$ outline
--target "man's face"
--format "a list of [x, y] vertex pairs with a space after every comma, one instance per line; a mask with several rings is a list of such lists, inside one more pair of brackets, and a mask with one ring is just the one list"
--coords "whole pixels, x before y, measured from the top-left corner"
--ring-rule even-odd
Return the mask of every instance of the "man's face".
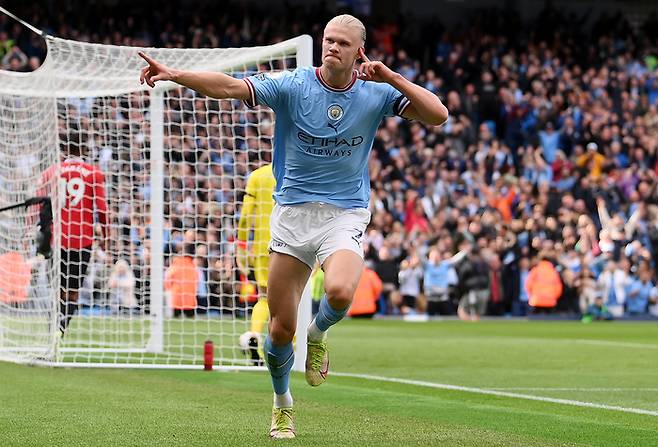
[[330, 23], [325, 27], [322, 44], [322, 64], [332, 69], [336, 69], [351, 70], [358, 56], [358, 52], [362, 44], [359, 32], [356, 28]]

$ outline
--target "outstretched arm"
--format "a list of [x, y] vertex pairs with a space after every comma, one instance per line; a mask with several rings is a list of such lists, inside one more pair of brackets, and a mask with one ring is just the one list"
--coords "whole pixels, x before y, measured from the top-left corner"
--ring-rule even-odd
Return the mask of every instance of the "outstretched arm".
[[404, 95], [410, 102], [409, 106], [405, 109], [403, 114], [405, 118], [418, 120], [428, 125], [441, 125], [448, 119], [448, 110], [435, 94], [424, 88], [409, 81], [401, 75], [393, 71], [380, 61], [370, 61], [361, 47], [359, 51], [361, 58], [365, 61], [361, 65], [359, 72], [360, 79], [368, 81], [381, 82], [386, 82], [395, 88]]
[[463, 260], [467, 254], [467, 250], [461, 250], [447, 260], [449, 264], [449, 265], [453, 266], [457, 264]]
[[605, 200], [601, 197], [597, 197], [596, 201], [597, 205], [597, 209], [602, 228], [605, 229], [610, 229], [612, 221], [609, 213], [606, 206]]
[[642, 211], [639, 206], [633, 213], [628, 220], [628, 221], [624, 226], [625, 233], [627, 240], [631, 240], [634, 232], [637, 227], [640, 220]]
[[250, 91], [245, 81], [217, 72], [198, 72], [179, 70], [168, 67], [156, 61], [142, 52], [137, 53], [148, 63], [148, 66], [143, 68], [140, 73], [140, 84], [146, 82], [150, 87], [154, 87], [156, 81], [172, 81], [196, 91], [207, 96], [217, 99], [226, 99], [230, 98], [242, 100], [246, 100], [250, 99]]

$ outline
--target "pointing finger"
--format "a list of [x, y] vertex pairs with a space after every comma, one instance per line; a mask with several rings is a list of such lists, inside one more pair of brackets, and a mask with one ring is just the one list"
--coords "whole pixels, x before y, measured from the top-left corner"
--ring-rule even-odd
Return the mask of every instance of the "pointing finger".
[[140, 51], [139, 53], [138, 51], [138, 55], [144, 59], [150, 65], [156, 64], [155, 63], [155, 61], [144, 53], [145, 52]]

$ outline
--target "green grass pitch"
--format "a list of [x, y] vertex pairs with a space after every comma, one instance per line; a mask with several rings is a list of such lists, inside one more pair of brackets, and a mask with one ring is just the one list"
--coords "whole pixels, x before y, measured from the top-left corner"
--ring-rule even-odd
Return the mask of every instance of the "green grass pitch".
[[[331, 371], [403, 379], [400, 383], [331, 374], [326, 384], [316, 389], [306, 385], [302, 374], [295, 373], [290, 381], [295, 399], [298, 439], [272, 442], [267, 436], [271, 405], [271, 387], [267, 373], [154, 370], [51, 369], [0, 363], [0, 446], [253, 446], [279, 444], [318, 446], [658, 446], [658, 325], [650, 323], [608, 323], [485, 321], [475, 325], [457, 322], [406, 323], [401, 321], [344, 321], [330, 331]], [[445, 385], [459, 385], [468, 389], [435, 388]], [[548, 398], [554, 401], [529, 400], [523, 396]]]

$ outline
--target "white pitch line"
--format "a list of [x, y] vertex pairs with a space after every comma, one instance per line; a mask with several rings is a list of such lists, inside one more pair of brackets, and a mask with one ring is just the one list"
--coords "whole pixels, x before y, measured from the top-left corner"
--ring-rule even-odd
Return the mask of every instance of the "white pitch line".
[[472, 393], [537, 401], [573, 406], [599, 409], [652, 416], [658, 417], [658, 411], [594, 403], [572, 400], [530, 395], [496, 390], [437, 383], [414, 380], [353, 373], [341, 373], [335, 372], [330, 374], [337, 376], [357, 378], [376, 381], [396, 383], [431, 388]]
[[654, 344], [637, 343], [629, 342], [623, 342], [604, 340], [573, 339], [571, 340], [564, 340], [570, 342], [574, 342], [582, 344], [605, 346], [617, 347], [628, 348], [653, 349], [658, 349], [658, 345]]
[[564, 391], [587, 392], [643, 392], [647, 391], [652, 392], [658, 392], [658, 388], [613, 388], [597, 387], [589, 388], [585, 387], [581, 388], [571, 388], [549, 387], [494, 387], [496, 388], [488, 388], [496, 391]]

